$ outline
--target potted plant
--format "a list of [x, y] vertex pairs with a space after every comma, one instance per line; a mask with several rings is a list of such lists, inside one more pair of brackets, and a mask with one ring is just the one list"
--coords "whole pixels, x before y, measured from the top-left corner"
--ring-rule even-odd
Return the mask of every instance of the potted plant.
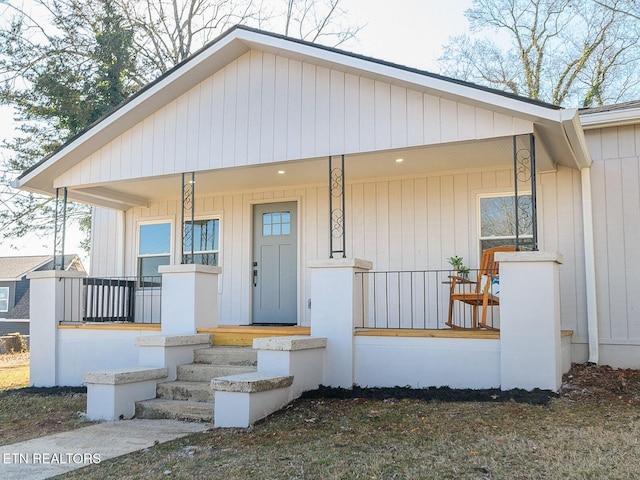
[[463, 263], [463, 258], [458, 256], [454, 256], [447, 258], [447, 261], [457, 273], [457, 275], [464, 278], [468, 278], [469, 273], [470, 269]]

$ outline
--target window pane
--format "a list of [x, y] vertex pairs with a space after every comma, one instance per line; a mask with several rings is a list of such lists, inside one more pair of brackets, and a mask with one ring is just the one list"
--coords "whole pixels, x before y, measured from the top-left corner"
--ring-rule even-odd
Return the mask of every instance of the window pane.
[[289, 235], [290, 233], [290, 224], [288, 223], [283, 223], [282, 228], [282, 234], [285, 235]]
[[280, 235], [281, 233], [281, 225], [279, 224], [274, 224], [272, 228], [273, 229], [272, 231], [273, 235]]
[[290, 212], [282, 212], [282, 223], [290, 223]]
[[160, 275], [158, 272], [158, 267], [162, 265], [170, 265], [170, 256], [158, 256], [156, 257], [145, 257], [139, 258], [139, 275], [143, 277], [156, 277]]
[[271, 225], [264, 225], [263, 228], [263, 236], [270, 236], [271, 234]]
[[218, 265], [218, 253], [204, 253], [202, 254], [194, 254], [194, 263], [198, 264], [216, 266]]
[[7, 287], [1, 287], [0, 290], [0, 312], [7, 312], [8, 310], [9, 288]]
[[171, 223], [159, 223], [157, 224], [150, 224], [140, 225], [139, 246], [139, 255], [162, 254], [170, 254], [171, 234]]
[[[219, 232], [218, 228], [219, 224], [219, 220], [215, 219], [209, 220], [199, 220], [194, 222], [194, 229], [193, 233], [194, 245], [194, 251], [209, 251], [218, 249], [218, 238]], [[185, 237], [187, 236], [190, 225], [190, 221], [189, 223], [185, 223]]]
[[[516, 213], [515, 210], [515, 197], [511, 196], [501, 196], [503, 197], [480, 198], [481, 218], [481, 237], [509, 236], [515, 236]], [[519, 196], [518, 209], [519, 231], [520, 235], [532, 235], [532, 207], [530, 195]]]

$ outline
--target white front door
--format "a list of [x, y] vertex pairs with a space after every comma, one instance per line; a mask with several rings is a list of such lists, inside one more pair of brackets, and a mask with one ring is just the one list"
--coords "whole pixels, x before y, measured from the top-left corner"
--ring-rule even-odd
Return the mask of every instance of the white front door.
[[253, 252], [253, 324], [297, 324], [297, 202], [278, 203], [264, 204], [254, 206], [253, 221], [254, 231]]

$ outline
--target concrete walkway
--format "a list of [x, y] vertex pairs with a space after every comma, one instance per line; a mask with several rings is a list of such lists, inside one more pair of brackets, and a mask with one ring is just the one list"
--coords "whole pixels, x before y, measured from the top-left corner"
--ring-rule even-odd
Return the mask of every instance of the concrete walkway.
[[211, 428], [212, 424], [182, 422], [170, 420], [143, 420], [136, 419], [131, 420], [97, 424], [78, 429], [8, 445], [0, 446], [0, 479], [23, 480], [36, 480], [48, 478], [95, 463], [153, 446], [156, 443], [162, 443]]

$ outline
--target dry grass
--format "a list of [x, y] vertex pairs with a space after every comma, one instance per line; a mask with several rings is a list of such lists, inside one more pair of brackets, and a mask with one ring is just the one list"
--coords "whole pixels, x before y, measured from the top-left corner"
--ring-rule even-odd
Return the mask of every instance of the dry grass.
[[532, 479], [621, 479], [640, 478], [640, 411], [637, 406], [622, 402], [605, 405], [589, 400], [575, 402], [567, 398], [557, 398], [544, 407], [515, 403], [440, 403], [413, 399], [401, 400], [298, 400], [290, 407], [248, 430], [216, 430], [192, 436], [65, 475], [65, 479], [86, 478], [115, 479], [177, 478], [182, 479], [227, 478], [236, 480], [261, 479]]
[[86, 411], [86, 394], [77, 392], [67, 389], [36, 389], [26, 388], [29, 384], [29, 353], [0, 355], [0, 446], [88, 425], [80, 419], [82, 412]]
[[[62, 479], [137, 479], [160, 478], [193, 479], [400, 479], [625, 479], [640, 478], [640, 372], [617, 370], [594, 366], [576, 366], [566, 381], [563, 395], [542, 406], [513, 402], [445, 402], [412, 398], [404, 399], [301, 399], [250, 429], [220, 429], [194, 435], [63, 475]], [[0, 392], [0, 445], [85, 425], [77, 417], [77, 412], [85, 409], [86, 395], [49, 389], [20, 389]]]
[[29, 353], [7, 354], [0, 355], [0, 391], [27, 387], [29, 384]]

